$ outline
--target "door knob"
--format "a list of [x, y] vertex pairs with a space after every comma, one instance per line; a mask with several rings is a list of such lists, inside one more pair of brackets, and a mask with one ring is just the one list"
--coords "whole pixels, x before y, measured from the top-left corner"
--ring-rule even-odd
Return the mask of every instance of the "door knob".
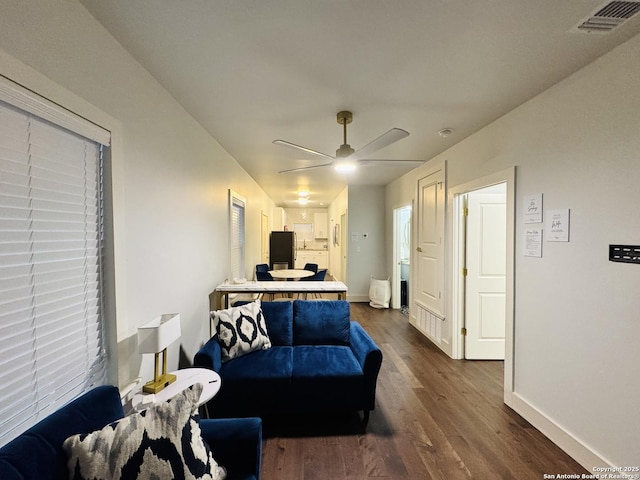
[[421, 247], [418, 247], [416, 248], [417, 252], [422, 252], [422, 251]]

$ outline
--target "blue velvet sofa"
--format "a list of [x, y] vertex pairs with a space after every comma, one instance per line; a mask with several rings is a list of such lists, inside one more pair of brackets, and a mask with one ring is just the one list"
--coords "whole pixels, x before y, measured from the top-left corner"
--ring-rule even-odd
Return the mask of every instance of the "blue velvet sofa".
[[209, 413], [215, 417], [261, 416], [275, 414], [351, 411], [363, 411], [365, 425], [374, 407], [377, 377], [382, 363], [382, 352], [359, 323], [351, 321], [348, 301], [316, 301], [296, 300], [292, 302], [262, 302], [261, 306], [271, 347], [222, 362], [220, 342], [217, 333], [196, 353], [194, 365], [218, 371], [222, 379], [221, 391], [208, 403]]
[[[67, 456], [63, 448], [63, 443], [66, 438], [77, 433], [88, 433], [99, 429], [123, 417], [123, 410], [118, 389], [112, 386], [102, 386], [94, 389], [68, 404], [44, 419], [0, 449], [0, 480], [60, 480], [69, 478], [67, 467]], [[203, 439], [209, 444], [217, 461], [228, 470], [228, 480], [259, 480], [261, 459], [262, 427], [261, 419], [256, 418], [240, 419], [201, 420], [200, 425]]]

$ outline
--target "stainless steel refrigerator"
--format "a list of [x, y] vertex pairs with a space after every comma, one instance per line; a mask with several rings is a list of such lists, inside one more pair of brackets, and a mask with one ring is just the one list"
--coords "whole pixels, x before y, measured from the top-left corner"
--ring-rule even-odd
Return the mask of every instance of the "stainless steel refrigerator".
[[292, 269], [295, 267], [296, 251], [296, 243], [295, 232], [289, 231], [272, 231], [270, 234], [270, 248], [269, 252], [270, 256], [270, 263], [271, 269], [286, 268]]

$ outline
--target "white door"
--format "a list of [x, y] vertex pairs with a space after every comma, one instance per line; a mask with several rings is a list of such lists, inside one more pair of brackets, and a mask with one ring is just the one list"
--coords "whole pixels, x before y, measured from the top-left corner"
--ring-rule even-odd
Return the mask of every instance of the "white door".
[[465, 359], [490, 359], [503, 360], [505, 355], [506, 271], [506, 183], [501, 185], [469, 193], [467, 199], [468, 215], [466, 225], [466, 271], [465, 294]]
[[444, 205], [445, 201], [444, 172], [440, 170], [419, 180], [418, 185], [417, 244], [416, 249], [417, 256], [416, 289], [416, 301], [433, 313], [443, 316], [444, 260], [443, 237], [444, 233]]

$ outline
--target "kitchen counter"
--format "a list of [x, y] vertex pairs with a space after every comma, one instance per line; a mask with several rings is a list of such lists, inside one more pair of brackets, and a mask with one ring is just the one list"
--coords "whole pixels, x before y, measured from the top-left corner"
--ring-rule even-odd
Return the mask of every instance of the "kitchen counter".
[[308, 248], [306, 249], [300, 249], [296, 251], [295, 268], [299, 269], [304, 268], [306, 263], [313, 263], [317, 264], [319, 269], [324, 269], [328, 268], [328, 249], [312, 249]]

